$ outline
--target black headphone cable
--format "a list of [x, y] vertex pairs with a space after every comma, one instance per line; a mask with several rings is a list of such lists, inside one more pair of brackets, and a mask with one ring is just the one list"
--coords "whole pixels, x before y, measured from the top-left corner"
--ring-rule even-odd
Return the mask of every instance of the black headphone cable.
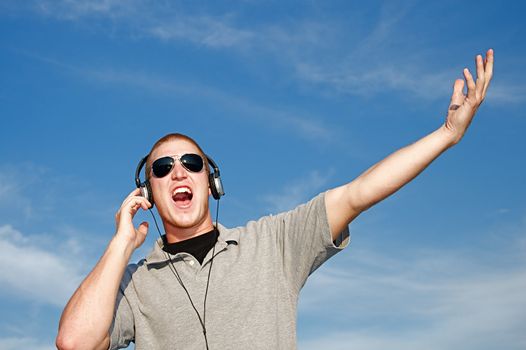
[[[212, 267], [215, 255], [215, 248], [216, 244], [214, 243], [212, 252], [212, 256], [210, 260], [210, 265], [208, 273], [203, 306], [203, 316], [202, 318], [194, 303], [175, 266], [174, 262], [172, 258], [167, 252], [162, 249], [162, 247], [158, 241], [159, 248], [163, 251], [170, 263], [169, 266], [170, 269], [185, 292], [195, 312], [202, 327], [202, 329], [206, 347], [206, 350], [209, 350], [206, 328], [206, 304], [209, 285]], [[149, 211], [154, 221], [156, 228], [162, 241], [162, 236], [155, 216], [149, 207]], [[218, 198], [216, 209], [215, 228], [217, 231], [218, 220], [219, 204], [219, 200]]]

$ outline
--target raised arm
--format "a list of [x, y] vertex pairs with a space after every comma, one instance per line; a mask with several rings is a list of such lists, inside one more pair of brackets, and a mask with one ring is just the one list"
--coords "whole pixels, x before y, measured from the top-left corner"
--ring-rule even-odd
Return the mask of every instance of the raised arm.
[[133, 226], [132, 219], [141, 206], [145, 210], [150, 207], [150, 203], [143, 197], [139, 197], [139, 190], [135, 189], [124, 201], [116, 216], [117, 232], [109, 244], [105, 252], [97, 264], [75, 292], [64, 309], [60, 322], [58, 335], [56, 341], [57, 348], [62, 350], [69, 349], [109, 349], [109, 329], [112, 323], [118, 289], [125, 269], [134, 250], [144, 242], [147, 232], [147, 223], [141, 223], [137, 229]]
[[464, 76], [467, 86], [467, 96], [463, 92], [465, 81], [460, 79], [455, 82], [446, 120], [440, 128], [412, 144], [400, 149], [374, 165], [350, 183], [328, 191], [325, 200], [329, 224], [334, 238], [355, 218], [361, 213], [392, 194], [414, 178], [444, 151], [456, 144], [461, 140], [472, 120], [478, 108], [484, 99], [493, 73], [494, 56], [493, 50], [489, 49], [484, 60], [479, 54], [476, 58], [476, 66], [477, 76], [475, 81], [468, 69], [464, 69]]

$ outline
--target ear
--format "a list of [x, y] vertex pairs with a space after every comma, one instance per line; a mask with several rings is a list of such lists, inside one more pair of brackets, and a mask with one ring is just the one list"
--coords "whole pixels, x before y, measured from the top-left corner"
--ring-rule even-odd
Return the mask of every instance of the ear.
[[208, 191], [208, 196], [212, 195], [211, 189], [209, 184]]

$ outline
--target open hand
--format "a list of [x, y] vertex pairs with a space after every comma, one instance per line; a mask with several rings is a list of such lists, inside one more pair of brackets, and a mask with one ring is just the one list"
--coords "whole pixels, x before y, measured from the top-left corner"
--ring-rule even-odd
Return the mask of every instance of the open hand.
[[463, 72], [467, 87], [467, 96], [463, 91], [465, 85], [464, 80], [460, 79], [455, 81], [447, 116], [444, 127], [451, 135], [453, 144], [458, 143], [461, 139], [469, 126], [478, 108], [485, 98], [487, 90], [493, 74], [494, 56], [493, 50], [489, 49], [484, 60], [481, 55], [476, 55], [476, 65], [477, 77], [475, 82], [469, 70], [466, 67]]

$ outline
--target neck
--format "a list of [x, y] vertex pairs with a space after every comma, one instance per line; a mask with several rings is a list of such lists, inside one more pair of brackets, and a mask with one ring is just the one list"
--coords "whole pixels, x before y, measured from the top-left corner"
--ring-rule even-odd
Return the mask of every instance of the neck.
[[174, 226], [163, 222], [164, 226], [166, 235], [166, 239], [168, 243], [175, 243], [196, 237], [205, 233], [209, 232], [214, 229], [211, 218], [209, 217], [202, 223], [197, 226], [193, 227], [182, 227]]

